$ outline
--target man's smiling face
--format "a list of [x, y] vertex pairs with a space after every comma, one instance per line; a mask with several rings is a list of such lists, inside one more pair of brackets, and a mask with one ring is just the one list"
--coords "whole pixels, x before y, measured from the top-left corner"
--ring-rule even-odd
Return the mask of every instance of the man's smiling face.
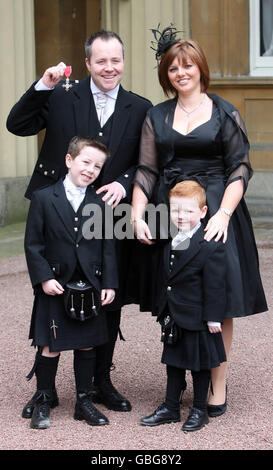
[[91, 53], [90, 62], [86, 57], [86, 65], [90, 73], [95, 84], [101, 91], [106, 92], [114, 89], [120, 82], [122, 78], [124, 69], [124, 60], [122, 46], [120, 42], [115, 38], [107, 40], [103, 40], [100, 38], [96, 38], [91, 47]]

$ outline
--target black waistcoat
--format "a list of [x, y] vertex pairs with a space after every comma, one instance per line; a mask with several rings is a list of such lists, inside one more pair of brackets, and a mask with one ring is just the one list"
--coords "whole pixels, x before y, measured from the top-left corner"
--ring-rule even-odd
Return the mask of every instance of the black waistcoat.
[[[68, 200], [66, 197], [66, 200], [71, 214], [71, 218], [73, 221], [74, 233], [75, 243], [78, 235], [78, 231], [81, 229], [82, 223], [81, 225], [82, 212], [85, 202], [85, 196], [79, 207], [77, 211], [75, 212], [71, 204]], [[79, 263], [77, 263], [75, 270], [72, 276], [71, 280], [75, 281], [78, 280], [86, 280], [86, 276], [83, 272]]]
[[89, 117], [89, 127], [88, 125], [90, 135], [95, 138], [103, 142], [106, 147], [109, 147], [110, 140], [111, 136], [113, 120], [113, 113], [104, 125], [105, 126], [101, 127], [98, 118], [97, 113], [94, 102], [92, 99], [91, 101]]
[[[109, 148], [113, 124], [114, 112], [110, 117], [104, 125], [105, 126], [101, 127], [98, 118], [97, 113], [93, 99], [91, 99], [90, 109], [89, 116], [89, 134], [93, 137], [100, 141], [108, 148]], [[98, 189], [101, 185], [102, 177], [103, 179], [104, 167], [99, 176], [93, 185]]]

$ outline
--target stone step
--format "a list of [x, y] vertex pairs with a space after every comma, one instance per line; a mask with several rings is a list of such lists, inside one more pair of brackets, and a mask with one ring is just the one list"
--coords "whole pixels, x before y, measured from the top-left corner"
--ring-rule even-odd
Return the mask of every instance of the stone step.
[[272, 217], [273, 219], [273, 199], [251, 198], [245, 198], [251, 217]]
[[273, 230], [273, 217], [269, 216], [265, 217], [254, 217], [256, 216], [252, 217], [252, 223], [254, 228], [258, 229], [262, 229]]

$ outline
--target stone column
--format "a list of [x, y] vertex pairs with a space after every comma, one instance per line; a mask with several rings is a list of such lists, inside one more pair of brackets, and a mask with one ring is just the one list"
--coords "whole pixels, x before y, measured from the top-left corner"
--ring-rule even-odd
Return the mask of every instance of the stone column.
[[0, 62], [1, 66], [0, 81], [0, 99], [1, 103], [0, 124], [0, 226], [7, 222], [20, 219], [22, 212], [25, 212], [25, 202], [19, 203], [23, 198], [27, 177], [32, 173], [34, 162], [37, 157], [37, 137], [17, 137], [6, 131], [6, 119], [10, 109], [35, 79], [35, 49], [34, 26], [34, 11], [33, 0], [0, 0], [0, 16], [1, 20], [0, 35], [1, 46], [0, 51]]
[[153, 36], [150, 30], [157, 27], [160, 22], [160, 30], [172, 23], [173, 23], [179, 31], [183, 31], [179, 37], [188, 37], [190, 28], [189, 21], [189, 0], [102, 0], [102, 27], [113, 30], [119, 34], [125, 45], [125, 73], [122, 83], [125, 88], [148, 98], [155, 104], [161, 101], [164, 97], [159, 84], [158, 84], [155, 55], [154, 51], [150, 47]]

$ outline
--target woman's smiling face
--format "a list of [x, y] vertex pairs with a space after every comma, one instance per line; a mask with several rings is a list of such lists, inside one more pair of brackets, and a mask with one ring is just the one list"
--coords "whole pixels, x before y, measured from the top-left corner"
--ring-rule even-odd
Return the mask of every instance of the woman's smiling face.
[[176, 90], [178, 94], [189, 93], [201, 89], [201, 84], [200, 80], [201, 76], [199, 68], [189, 57], [185, 57], [183, 60], [176, 57], [171, 64], [168, 69], [168, 77], [171, 84]]

